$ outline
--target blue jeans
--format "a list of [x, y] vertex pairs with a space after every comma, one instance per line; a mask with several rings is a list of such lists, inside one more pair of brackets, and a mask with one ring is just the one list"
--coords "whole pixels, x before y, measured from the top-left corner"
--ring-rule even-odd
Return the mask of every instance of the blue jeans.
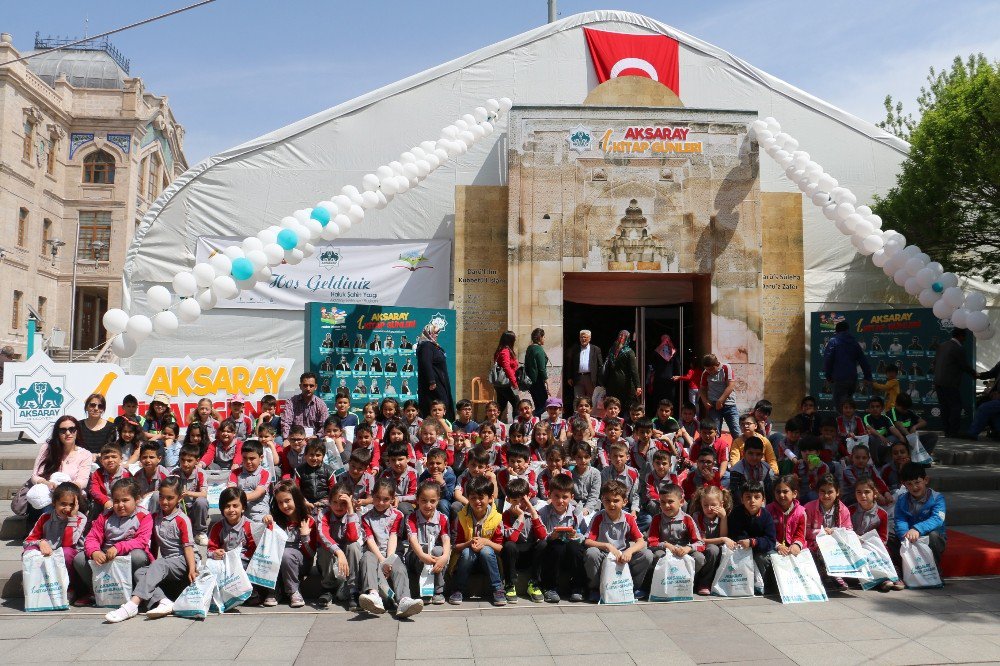
[[737, 406], [733, 404], [723, 404], [722, 410], [716, 410], [714, 407], [709, 410], [708, 418], [714, 420], [718, 426], [720, 435], [723, 420], [728, 427], [733, 438], [740, 437], [742, 433], [739, 423], [739, 411]]
[[983, 403], [975, 410], [969, 432], [970, 435], [978, 437], [978, 435], [986, 429], [987, 425], [991, 425], [994, 431], [1000, 432], [1000, 399], [995, 399]]
[[467, 584], [468, 578], [477, 562], [490, 577], [491, 590], [502, 590], [503, 586], [500, 572], [498, 555], [491, 547], [486, 546], [478, 554], [470, 548], [465, 548], [461, 552], [453, 574], [453, 586], [455, 591], [464, 592]]

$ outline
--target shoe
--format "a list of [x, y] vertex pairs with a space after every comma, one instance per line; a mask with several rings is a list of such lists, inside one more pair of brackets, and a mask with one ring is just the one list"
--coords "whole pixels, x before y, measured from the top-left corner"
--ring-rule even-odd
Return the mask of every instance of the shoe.
[[431, 604], [436, 605], [441, 605], [445, 604], [445, 599], [444, 595], [440, 593], [435, 593], [431, 599]]
[[208, 538], [206, 534], [200, 534], [195, 537], [196, 544], [200, 546], [208, 546]]
[[106, 623], [119, 623], [134, 617], [139, 613], [137, 607], [130, 604], [125, 604], [116, 609], [109, 611], [105, 616]]
[[274, 593], [268, 593], [263, 601], [262, 606], [267, 607], [277, 607], [278, 603], [277, 599]]
[[408, 618], [421, 612], [425, 606], [421, 599], [415, 599], [408, 597], [403, 597], [397, 606], [396, 618]]
[[844, 580], [843, 578], [835, 578], [836, 590], [843, 592], [849, 590], [849, 586]]
[[358, 600], [361, 609], [366, 612], [373, 615], [380, 615], [386, 612], [379, 594], [376, 590], [375, 592], [366, 593], [360, 595]]
[[320, 609], [326, 609], [332, 603], [333, 599], [333, 593], [329, 590], [325, 589], [318, 598], [317, 603]]
[[712, 591], [708, 588], [701, 588], [697, 590], [696, 594], [700, 596], [710, 596]]
[[648, 597], [648, 593], [644, 590], [640, 589], [634, 589], [633, 594], [634, 592], [634, 597], [636, 601], [644, 600]]
[[250, 597], [241, 605], [252, 607], [260, 606], [262, 602], [262, 598], [255, 588]]
[[569, 597], [569, 602], [574, 603], [582, 603], [584, 600], [584, 593], [580, 590], [573, 590]]
[[756, 587], [754, 589], [754, 596], [764, 596], [764, 588]]
[[891, 583], [892, 590], [897, 591], [901, 591], [906, 589], [905, 583], [901, 580]]
[[537, 586], [535, 582], [529, 582], [527, 589], [528, 597], [532, 602], [539, 603], [543, 601], [543, 595], [541, 591]]
[[358, 613], [361, 609], [360, 608], [359, 601], [357, 596], [352, 596], [347, 604], [347, 608], [348, 612]]
[[595, 589], [596, 590], [591, 590], [588, 596], [588, 600], [592, 603], [599, 603], [601, 598], [599, 591]]
[[881, 592], [890, 592], [892, 589], [892, 584], [890, 581], [886, 580], [879, 585], [877, 589]]
[[164, 599], [154, 608], [147, 610], [146, 615], [147, 619], [157, 619], [172, 614], [173, 610], [173, 603], [168, 599]]
[[505, 588], [504, 595], [507, 603], [514, 604], [518, 603], [518, 597], [515, 586], [512, 585]]
[[449, 604], [454, 605], [461, 605], [463, 601], [463, 593], [456, 591], [449, 596], [447, 600]]
[[494, 606], [507, 606], [507, 601], [505, 591], [502, 589], [497, 589], [493, 591], [492, 604]]
[[89, 594], [85, 594], [78, 597], [74, 600], [72, 605], [75, 607], [86, 607], [94, 605], [94, 597]]
[[289, 606], [292, 608], [299, 608], [305, 606], [305, 601], [301, 593], [297, 591], [291, 594], [289, 602]]
[[543, 595], [543, 600], [547, 603], [558, 604], [561, 600], [560, 596], [556, 590], [546, 590]]

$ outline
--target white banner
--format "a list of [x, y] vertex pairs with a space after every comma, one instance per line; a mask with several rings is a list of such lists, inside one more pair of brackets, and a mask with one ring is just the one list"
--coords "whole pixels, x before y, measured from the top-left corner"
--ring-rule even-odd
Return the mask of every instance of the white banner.
[[[291, 310], [303, 310], [306, 303], [316, 301], [371, 305], [406, 305], [412, 307], [442, 308], [448, 306], [450, 291], [450, 240], [354, 240], [320, 241], [316, 244], [316, 252], [296, 265], [282, 264], [272, 269], [272, 281], [243, 292], [234, 299], [221, 301], [216, 307]], [[195, 256], [198, 262], [206, 262], [211, 255], [239, 242], [233, 238], [199, 237]]]

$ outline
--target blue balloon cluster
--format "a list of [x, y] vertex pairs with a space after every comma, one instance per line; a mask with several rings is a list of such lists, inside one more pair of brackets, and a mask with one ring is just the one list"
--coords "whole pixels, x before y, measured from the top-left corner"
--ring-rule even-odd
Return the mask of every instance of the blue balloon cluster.
[[277, 236], [277, 242], [285, 251], [294, 249], [298, 243], [298, 236], [295, 231], [288, 229], [282, 229]]
[[312, 209], [310, 216], [313, 219], [319, 222], [324, 227], [328, 224], [331, 218], [330, 211], [325, 208], [318, 207]]
[[250, 278], [254, 275], [255, 271], [253, 264], [250, 260], [240, 256], [232, 261], [231, 276], [237, 280], [246, 280]]

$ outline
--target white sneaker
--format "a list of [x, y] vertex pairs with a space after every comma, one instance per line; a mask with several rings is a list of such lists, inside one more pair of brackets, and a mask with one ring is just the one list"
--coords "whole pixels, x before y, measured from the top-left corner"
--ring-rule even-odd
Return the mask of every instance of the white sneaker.
[[398, 604], [396, 614], [397, 618], [405, 618], [410, 617], [419, 613], [423, 610], [424, 604], [422, 600], [408, 597], [404, 597]]
[[128, 605], [123, 605], [118, 608], [110, 611], [104, 616], [107, 623], [119, 623], [134, 617], [138, 614], [138, 610], [136, 607]]
[[385, 609], [378, 591], [359, 595], [359, 604], [362, 610], [370, 614], [377, 615], [385, 613]]
[[195, 537], [196, 544], [200, 546], [208, 546], [208, 538], [206, 534], [200, 534]]
[[158, 619], [166, 616], [172, 614], [173, 610], [173, 603], [168, 599], [163, 599], [155, 608], [149, 609], [146, 613], [146, 617], [150, 619]]

